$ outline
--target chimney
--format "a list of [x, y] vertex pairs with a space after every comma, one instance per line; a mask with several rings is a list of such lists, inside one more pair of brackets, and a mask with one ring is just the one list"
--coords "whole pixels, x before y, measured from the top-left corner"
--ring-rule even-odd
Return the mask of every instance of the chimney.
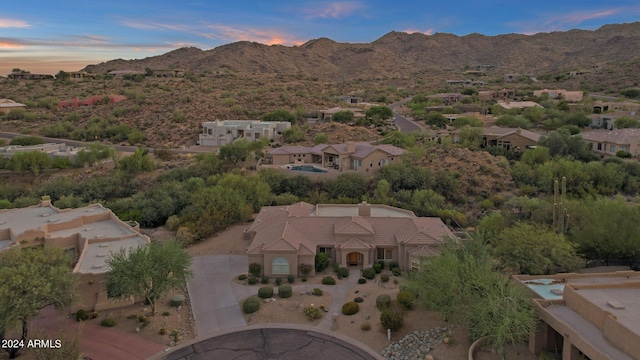
[[358, 216], [365, 217], [370, 217], [371, 215], [371, 209], [370, 204], [366, 203], [368, 202], [363, 201], [362, 203], [358, 204]]
[[350, 153], [355, 152], [355, 143], [351, 142], [347, 142], [346, 145], [346, 151]]

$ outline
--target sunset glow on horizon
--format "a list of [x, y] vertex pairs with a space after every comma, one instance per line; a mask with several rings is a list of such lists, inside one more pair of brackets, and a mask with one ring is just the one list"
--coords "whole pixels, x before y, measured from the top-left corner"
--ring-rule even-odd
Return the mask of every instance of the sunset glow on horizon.
[[250, 41], [270, 45], [296, 46], [317, 38], [326, 37], [338, 42], [361, 43], [372, 42], [392, 30], [431, 35], [438, 32], [464, 35], [475, 33], [494, 35], [511, 33], [534, 34], [539, 32], [564, 31], [574, 28], [594, 30], [605, 24], [632, 22], [640, 20], [640, 4], [635, 0], [613, 0], [605, 2], [592, 0], [569, 0], [561, 2], [544, 0], [533, 3], [518, 3], [495, 0], [480, 2], [468, 1], [428, 3], [423, 1], [398, 1], [391, 3], [380, 0], [324, 1], [297, 1], [287, 0], [272, 2], [250, 0], [230, 3], [208, 2], [179, 3], [165, 0], [128, 2], [113, 0], [108, 5], [74, 0], [52, 3], [33, 0], [5, 3], [0, 18], [0, 75], [6, 75], [15, 67], [35, 73], [56, 74], [59, 70], [76, 71], [88, 65], [116, 59], [138, 59], [162, 54], [183, 47], [196, 47], [205, 50], [237, 41]]

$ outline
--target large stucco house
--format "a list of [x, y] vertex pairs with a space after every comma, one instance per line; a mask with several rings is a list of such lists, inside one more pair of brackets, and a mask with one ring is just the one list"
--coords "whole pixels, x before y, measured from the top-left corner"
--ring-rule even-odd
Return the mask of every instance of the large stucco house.
[[239, 139], [245, 139], [249, 141], [254, 141], [262, 139], [273, 140], [280, 134], [291, 127], [291, 122], [269, 122], [254, 120], [217, 120], [202, 123], [202, 130], [199, 136], [198, 144], [202, 146], [223, 146], [231, 143]]
[[287, 206], [273, 206], [263, 207], [252, 225], [245, 234], [251, 241], [247, 251], [249, 263], [257, 263], [261, 265], [265, 276], [277, 276], [298, 275], [298, 265], [303, 264], [315, 265], [315, 257], [317, 253], [326, 253], [331, 263], [345, 267], [370, 267], [379, 261], [394, 262], [403, 270], [419, 268], [421, 260], [425, 257], [437, 255], [446, 238], [455, 238], [450, 229], [438, 217], [417, 217], [413, 212], [384, 205], [362, 204], [322, 204], [314, 205], [302, 202]]
[[[533, 146], [536, 146], [541, 136], [540, 134], [525, 129], [517, 128], [506, 128], [495, 126], [484, 128], [482, 128], [483, 132], [483, 146], [497, 146], [502, 147], [508, 150], [522, 151]], [[456, 139], [454, 135], [454, 142]]]
[[21, 103], [18, 103], [10, 99], [0, 99], [0, 113], [7, 114], [13, 110], [15, 110], [26, 109], [26, 105]]
[[568, 102], [579, 102], [583, 100], [584, 95], [583, 91], [570, 91], [563, 89], [545, 89], [543, 90], [534, 90], [533, 96], [540, 97], [546, 94], [549, 98], [553, 99], [564, 100]]
[[640, 157], [640, 129], [636, 128], [624, 128], [626, 129], [610, 130], [600, 130], [586, 131], [581, 134], [582, 138], [591, 145], [592, 150], [599, 154], [611, 156], [615, 156], [618, 151], [624, 151], [630, 153], [635, 158]]
[[374, 145], [364, 142], [357, 143], [351, 142], [346, 143], [328, 145], [326, 144], [320, 144], [313, 147], [293, 146], [285, 146], [273, 149], [267, 154], [267, 163], [275, 165], [300, 164], [315, 164], [324, 168], [332, 168], [342, 171], [350, 170], [360, 172], [364, 174], [376, 172], [381, 168], [386, 165], [399, 163], [401, 160], [400, 156], [405, 152], [403, 149], [388, 144], [378, 145]]
[[73, 307], [73, 311], [80, 308], [88, 310], [102, 310], [131, 305], [134, 301], [114, 301], [106, 296], [105, 275], [108, 270], [106, 262], [111, 252], [124, 248], [127, 249], [147, 245], [150, 241], [149, 237], [140, 233], [138, 224], [131, 225], [122, 221], [108, 209], [99, 204], [96, 204], [74, 209], [58, 209], [51, 205], [51, 201], [46, 198], [38, 205], [24, 208], [0, 210], [0, 254], [11, 249], [41, 245], [63, 248], [73, 261], [73, 273], [78, 275], [79, 279], [77, 289], [78, 301]]

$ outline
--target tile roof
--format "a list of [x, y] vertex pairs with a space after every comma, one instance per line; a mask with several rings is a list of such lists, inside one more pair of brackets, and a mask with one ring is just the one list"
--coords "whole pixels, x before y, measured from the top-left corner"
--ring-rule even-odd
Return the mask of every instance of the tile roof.
[[374, 233], [373, 227], [372, 227], [370, 222], [361, 217], [347, 217], [341, 218], [335, 223], [335, 234], [351, 234], [366, 235], [370, 235]]
[[487, 128], [483, 128], [483, 132], [485, 136], [489, 135], [498, 137], [498, 138], [514, 134], [517, 134], [521, 136], [537, 142], [542, 135], [525, 129], [517, 128], [505, 128], [496, 126], [492, 126]]
[[583, 132], [581, 135], [584, 140], [590, 141], [612, 143], [612, 144], [629, 145], [631, 142], [630, 138], [633, 137], [640, 136], [640, 129], [636, 128], [624, 128], [626, 129], [608, 130], [596, 130]]
[[431, 246], [425, 246], [420, 246], [413, 249], [409, 251], [409, 254], [413, 256], [420, 257], [427, 257], [436, 256], [440, 254], [441, 252], [439, 249]]
[[374, 245], [370, 243], [361, 240], [357, 238], [352, 238], [347, 241], [347, 242], [337, 245], [336, 247], [347, 250], [366, 249], [370, 249], [374, 247]]
[[354, 151], [349, 151], [346, 143], [329, 145], [325, 144], [320, 144], [313, 147], [293, 146], [284, 146], [270, 150], [269, 153], [273, 155], [304, 154], [310, 153], [316, 155], [321, 155], [326, 151], [338, 153], [340, 155], [350, 155], [357, 158], [363, 158], [377, 150], [381, 150], [391, 155], [398, 156], [404, 153], [405, 150], [389, 144], [374, 145], [364, 142], [354, 143]]

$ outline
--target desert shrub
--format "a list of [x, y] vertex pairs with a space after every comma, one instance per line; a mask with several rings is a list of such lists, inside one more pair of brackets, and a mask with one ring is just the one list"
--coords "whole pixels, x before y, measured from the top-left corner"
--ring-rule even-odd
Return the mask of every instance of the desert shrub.
[[269, 282], [269, 277], [265, 276], [264, 275], [261, 279], [261, 283], [264, 284], [268, 284]]
[[170, 301], [170, 306], [176, 307], [184, 305], [185, 299], [184, 295], [182, 295], [178, 294], [173, 296]]
[[356, 303], [352, 301], [344, 304], [343, 303], [342, 309], [342, 313], [345, 315], [352, 315], [356, 314], [359, 310], [359, 305]]
[[253, 275], [254, 277], [258, 277], [259, 276], [262, 269], [261, 265], [257, 263], [253, 263], [249, 265], [249, 273]]
[[337, 274], [337, 275], [339, 279], [343, 278], [347, 278], [349, 275], [349, 271], [346, 267], [342, 267], [338, 269]]
[[392, 269], [392, 274], [395, 276], [400, 276], [401, 274], [401, 269], [397, 267], [396, 267]]
[[167, 332], [166, 328], [162, 328], [159, 330], [159, 334], [162, 335], [166, 335], [167, 333]]
[[243, 281], [241, 280], [245, 280], [247, 279], [247, 275], [246, 274], [242, 274], [238, 276], [238, 280]]
[[272, 286], [263, 286], [258, 289], [258, 297], [263, 299], [270, 298], [274, 295], [273, 294], [274, 291]]
[[382, 294], [376, 297], [376, 308], [377, 306], [378, 310], [382, 310], [384, 308], [389, 306], [391, 302], [391, 298], [390, 295], [386, 294]]
[[138, 320], [139, 322], [143, 322], [143, 323], [148, 321], [148, 320], [147, 316], [143, 315], [139, 315], [141, 316], [138, 316]]
[[397, 266], [395, 262], [391, 261], [393, 262], [389, 262], [389, 269], [391, 269], [391, 270]]
[[380, 280], [383, 282], [388, 282], [389, 280], [389, 275], [385, 273], [386, 274], [381, 274], [380, 276]]
[[291, 285], [280, 285], [278, 288], [278, 294], [280, 298], [288, 298], [292, 296], [292, 289]]
[[381, 269], [384, 269], [385, 267], [385, 262], [383, 260], [379, 260], [381, 261], [378, 261], [379, 266], [380, 264]]
[[101, 326], [110, 327], [114, 327], [116, 324], [116, 322], [112, 319], [106, 318], [102, 320], [100, 324]]
[[371, 326], [369, 322], [365, 322], [361, 324], [361, 327], [360, 327], [362, 331], [367, 331], [371, 330]]
[[333, 266], [333, 270], [336, 274], [337, 273], [339, 268], [339, 264], [338, 263], [334, 263]]
[[316, 272], [321, 272], [325, 270], [328, 266], [329, 265], [329, 261], [326, 253], [317, 253], [315, 259], [315, 266]]
[[260, 306], [260, 300], [257, 296], [252, 296], [248, 298], [243, 302], [243, 310], [245, 314], [250, 314], [255, 312], [259, 310]]
[[312, 291], [312, 294], [316, 296], [322, 296], [323, 294], [323, 293], [322, 289], [318, 288], [314, 288]]
[[363, 277], [370, 280], [374, 279], [375, 275], [376, 274], [374, 269], [372, 268], [367, 268], [363, 270]]
[[357, 303], [360, 303], [364, 301], [363, 298], [359, 297], [355, 297], [353, 301]]
[[313, 321], [314, 320], [319, 319], [322, 317], [320, 309], [315, 307], [311, 305], [308, 305], [303, 308], [303, 311], [305, 315], [309, 321]]
[[81, 309], [76, 312], [76, 320], [79, 321], [85, 321], [89, 319], [89, 316], [85, 310]]
[[396, 331], [402, 327], [404, 320], [404, 311], [398, 306], [394, 304], [384, 307], [381, 311], [380, 319], [382, 324], [383, 328], [387, 329], [391, 329], [391, 331]]
[[298, 268], [299, 272], [302, 274], [303, 278], [305, 278], [310, 274], [313, 269], [313, 266], [309, 264], [303, 264], [300, 264]]
[[171, 315], [170, 312], [166, 311], [165, 310], [162, 314], [162, 316], [170, 316]]
[[407, 309], [411, 309], [412, 308], [415, 301], [415, 296], [412, 292], [408, 291], [400, 291], [397, 296], [397, 300], [400, 305]]
[[252, 277], [248, 279], [248, 283], [249, 285], [253, 285], [257, 283], [259, 281], [254, 277]]
[[378, 263], [374, 264], [373, 268], [377, 274], [381, 273], [382, 269], [382, 265]]
[[294, 283], [295, 279], [295, 276], [293, 275], [289, 275], [288, 274], [287, 279], [289, 283]]
[[359, 278], [358, 280], [358, 284], [364, 284], [366, 283], [366, 279], [364, 278]]
[[276, 278], [275, 281], [276, 285], [278, 285], [278, 286], [282, 284], [283, 279], [281, 278]]
[[335, 279], [333, 277], [329, 276], [324, 276], [322, 280], [322, 284], [327, 285], [335, 285], [336, 283]]
[[97, 311], [93, 311], [90, 316], [91, 319], [95, 319], [95, 318], [99, 317], [99, 313]]

